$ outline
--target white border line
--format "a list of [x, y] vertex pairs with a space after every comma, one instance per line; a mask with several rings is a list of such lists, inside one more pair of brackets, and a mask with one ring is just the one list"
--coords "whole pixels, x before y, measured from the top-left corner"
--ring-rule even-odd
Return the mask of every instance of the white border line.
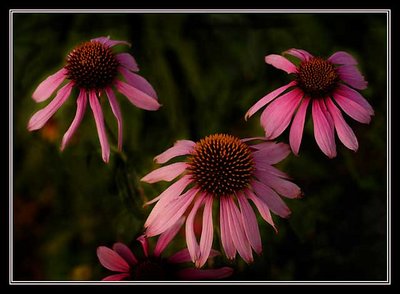
[[[238, 284], [243, 285], [391, 285], [391, 213], [390, 209], [391, 205], [391, 108], [391, 9], [321, 9], [282, 9], [63, 9], [10, 9], [9, 14], [9, 129], [9, 212], [10, 216], [9, 221], [9, 285], [103, 285], [107, 286], [118, 285], [234, 285]], [[226, 14], [235, 13], [270, 14], [282, 13], [286, 14], [303, 13], [307, 14], [314, 13], [350, 13], [348, 14], [385, 13], [387, 16], [387, 93], [387, 117], [386, 121], [387, 127], [387, 175], [387, 277], [386, 281], [228, 281], [224, 282], [216, 281], [183, 281], [137, 282], [121, 281], [117, 282], [91, 281], [13, 281], [13, 248], [12, 244], [13, 238], [13, 166], [13, 92], [13, 16], [16, 12], [21, 14], [28, 13], [32, 14], [37, 13], [102, 13], [106, 14], [119, 13], [159, 13], [163, 14], [174, 13], [219, 13]]]

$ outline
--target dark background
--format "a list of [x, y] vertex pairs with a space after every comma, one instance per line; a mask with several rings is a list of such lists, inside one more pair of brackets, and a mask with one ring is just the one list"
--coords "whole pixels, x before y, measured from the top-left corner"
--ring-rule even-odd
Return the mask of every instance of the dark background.
[[[315, 142], [309, 111], [299, 157], [291, 155], [277, 167], [290, 174], [304, 192], [304, 199], [285, 200], [293, 213], [287, 221], [274, 216], [278, 229], [278, 234], [260, 218], [259, 225], [262, 232], [263, 252], [249, 267], [238, 257], [236, 263], [231, 264], [237, 271], [231, 280], [294, 281], [374, 281], [387, 279], [387, 168], [387, 86], [387, 31], [385, 14], [261, 14], [14, 14], [13, 33], [13, 85], [14, 89], [13, 112], [14, 155], [13, 166], [13, 258], [14, 280], [99, 280], [110, 272], [101, 267], [95, 254], [97, 246], [120, 241], [133, 245], [151, 208], [142, 208], [142, 202], [158, 195], [168, 185], [163, 183], [152, 185], [138, 183], [141, 177], [156, 167], [152, 159], [179, 139], [197, 140], [211, 133], [226, 132], [242, 137], [262, 136], [263, 131], [259, 124], [260, 111], [245, 123], [243, 114], [262, 96], [290, 80], [287, 74], [264, 63], [264, 55], [283, 52], [290, 48], [301, 48], [321, 57], [328, 57], [336, 51], [343, 50], [352, 54], [359, 62], [359, 67], [370, 86], [361, 93], [373, 106], [375, 114], [369, 126], [347, 119], [358, 138], [360, 147], [357, 153], [347, 149], [337, 140], [338, 156], [331, 160], [322, 154]], [[67, 53], [79, 43], [95, 37], [109, 35], [114, 39], [128, 40], [133, 46], [117, 49], [134, 54], [141, 70], [140, 74], [152, 83], [163, 106], [157, 113], [136, 109], [121, 94], [117, 97], [121, 105], [124, 119], [124, 152], [126, 160], [112, 152], [109, 165], [103, 163], [92, 114], [89, 109], [72, 142], [62, 154], [59, 150], [61, 139], [75, 115], [75, 100], [73, 95], [43, 129], [32, 133], [27, 131], [26, 126], [31, 115], [48, 103], [36, 104], [30, 96], [42, 80], [62, 67]], [[105, 100], [101, 102], [110, 129], [109, 140], [115, 146], [116, 122]], [[172, 252], [184, 246], [184, 238], [181, 234], [167, 251]], [[288, 142], [288, 130], [277, 141]], [[215, 238], [214, 247], [218, 249], [219, 243]], [[218, 259], [217, 266], [226, 260]]]

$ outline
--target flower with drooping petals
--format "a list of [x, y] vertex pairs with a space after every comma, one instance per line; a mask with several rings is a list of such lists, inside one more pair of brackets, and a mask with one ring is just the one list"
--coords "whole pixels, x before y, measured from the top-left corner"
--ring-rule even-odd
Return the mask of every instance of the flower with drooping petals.
[[[42, 128], [46, 123], [67, 100], [74, 88], [80, 90], [76, 101], [77, 105], [76, 115], [62, 140], [61, 150], [64, 149], [79, 126], [85, 113], [88, 99], [94, 116], [102, 152], [102, 157], [105, 163], [109, 161], [110, 149], [107, 137], [103, 114], [99, 99], [102, 94], [106, 94], [112, 111], [116, 118], [118, 126], [118, 149], [122, 150], [122, 121], [121, 110], [114, 93], [113, 86], [119, 92], [127, 97], [130, 102], [139, 108], [153, 111], [161, 107], [157, 100], [157, 94], [149, 82], [135, 72], [139, 71], [138, 65], [132, 55], [125, 53], [114, 53], [111, 48], [121, 44], [130, 46], [129, 42], [112, 40], [107, 37], [99, 37], [83, 43], [74, 48], [68, 55], [65, 66], [60, 70], [46, 79], [37, 87], [32, 96], [36, 102], [46, 101], [64, 81], [68, 81], [57, 93], [54, 99], [44, 108], [35, 113], [31, 118], [28, 124], [28, 130], [33, 131]], [[122, 81], [118, 77], [119, 72], [126, 81]]]
[[367, 88], [367, 83], [357, 68], [357, 61], [348, 53], [341, 51], [335, 53], [326, 60], [319, 57], [315, 57], [306, 51], [299, 49], [289, 49], [283, 53], [291, 55], [300, 60], [300, 64], [296, 66], [283, 56], [273, 54], [265, 56], [265, 62], [275, 67], [295, 76], [294, 81], [273, 91], [262, 98], [248, 110], [245, 116], [246, 120], [261, 108], [270, 103], [261, 114], [261, 124], [265, 130], [265, 134], [268, 139], [275, 139], [287, 128], [293, 118], [289, 136], [290, 145], [293, 152], [298, 155], [303, 133], [307, 109], [310, 101], [312, 105], [312, 114], [314, 129], [314, 134], [317, 144], [324, 154], [331, 158], [336, 157], [335, 130], [341, 142], [348, 148], [354, 151], [358, 150], [358, 141], [353, 131], [342, 116], [341, 110], [356, 121], [368, 124], [374, 112], [371, 106], [363, 96], [354, 89], [361, 90]]
[[[185, 229], [187, 246], [192, 260], [198, 268], [203, 266], [209, 256], [212, 247], [214, 231], [213, 224], [213, 204], [219, 204], [219, 217], [221, 243], [226, 256], [233, 261], [237, 252], [248, 263], [253, 261], [252, 248], [259, 255], [262, 250], [262, 244], [256, 216], [249, 201], [253, 202], [264, 219], [275, 228], [270, 211], [282, 217], [288, 217], [291, 212], [280, 196], [291, 198], [301, 197], [301, 190], [297, 185], [289, 181], [287, 175], [273, 166], [288, 156], [290, 149], [288, 145], [283, 143], [265, 142], [254, 144], [248, 144], [252, 140], [265, 138], [240, 139], [234, 136], [223, 134], [215, 134], [206, 137], [196, 143], [189, 140], [180, 140], [172, 147], [156, 157], [155, 161], [162, 164], [177, 156], [187, 155], [187, 159], [182, 162], [173, 163], [155, 170], [145, 176], [141, 180], [148, 183], [152, 183], [160, 181], [171, 181], [180, 176], [180, 178], [157, 197], [146, 204], [157, 202], [145, 222], [145, 235], [149, 237], [161, 234], [174, 225], [184, 213], [188, 212]], [[199, 244], [194, 231], [194, 219], [201, 207], [203, 207], [201, 235]]]
[[[221, 279], [229, 277], [233, 273], [233, 269], [229, 267], [225, 267], [213, 269], [180, 268], [179, 264], [190, 262], [190, 256], [186, 248], [177, 252], [168, 258], [161, 257], [161, 254], [178, 232], [183, 224], [185, 218], [181, 218], [176, 224], [171, 227], [160, 236], [153, 251], [153, 254], [149, 254], [149, 247], [148, 240], [142, 235], [137, 240], [141, 243], [144, 255], [143, 257], [139, 258], [123, 243], [115, 243], [112, 249], [104, 246], [99, 246], [97, 250], [97, 255], [101, 264], [106, 268], [110, 270], [119, 273], [108, 276], [102, 280], [106, 281], [133, 280], [180, 280]], [[215, 256], [220, 253], [212, 249], [211, 256]]]

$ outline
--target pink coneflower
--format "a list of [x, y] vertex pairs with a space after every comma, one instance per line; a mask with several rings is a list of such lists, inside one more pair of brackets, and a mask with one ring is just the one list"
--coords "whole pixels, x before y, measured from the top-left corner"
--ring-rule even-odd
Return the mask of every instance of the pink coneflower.
[[314, 135], [317, 143], [323, 153], [332, 158], [336, 156], [336, 149], [334, 129], [342, 143], [348, 148], [354, 151], [358, 150], [358, 141], [352, 130], [343, 117], [340, 108], [352, 118], [362, 123], [369, 123], [374, 112], [371, 106], [355, 89], [362, 90], [367, 87], [367, 83], [357, 68], [357, 61], [348, 53], [340, 51], [335, 53], [326, 60], [319, 57], [315, 57], [306, 51], [299, 49], [291, 49], [284, 52], [301, 60], [297, 67], [283, 56], [272, 54], [265, 57], [265, 62], [275, 67], [295, 76], [294, 81], [273, 91], [265, 96], [249, 109], [245, 116], [246, 120], [261, 108], [272, 101], [261, 114], [261, 123], [268, 139], [275, 139], [287, 128], [294, 117], [290, 130], [289, 138], [292, 151], [297, 155], [300, 147], [303, 131], [307, 108], [311, 100], [312, 103], [312, 115], [314, 127]]
[[[102, 94], [106, 92], [111, 109], [117, 120], [118, 126], [118, 149], [122, 150], [122, 119], [120, 107], [114, 93], [113, 87], [128, 98], [131, 103], [140, 108], [147, 110], [156, 110], [161, 106], [158, 102], [156, 93], [151, 85], [142, 77], [135, 73], [139, 71], [136, 61], [129, 53], [114, 53], [111, 48], [119, 44], [130, 45], [125, 41], [112, 40], [107, 37], [99, 37], [83, 43], [74, 48], [68, 55], [65, 66], [60, 70], [43, 81], [36, 89], [32, 96], [36, 102], [42, 102], [49, 98], [65, 80], [69, 80], [57, 93], [54, 99], [44, 108], [33, 115], [28, 124], [28, 130], [33, 131], [42, 128], [46, 123], [65, 102], [69, 97], [73, 88], [80, 90], [76, 101], [77, 105], [76, 115], [64, 136], [61, 145], [61, 151], [65, 148], [80, 124], [84, 116], [88, 100], [94, 116], [102, 152], [102, 157], [105, 162], [109, 161], [110, 149], [106, 133], [103, 114], [99, 99]], [[119, 72], [127, 82], [125, 82], [117, 78]]]
[[[161, 254], [175, 236], [183, 224], [183, 218], [160, 236], [154, 249], [152, 254], [149, 253], [149, 246], [147, 238], [142, 236], [137, 239], [141, 243], [143, 251], [143, 257], [137, 258], [125, 244], [121, 243], [114, 243], [113, 249], [103, 246], [98, 247], [97, 254], [100, 262], [105, 268], [118, 273], [108, 276], [103, 279], [105, 281], [133, 280], [181, 280], [222, 279], [228, 277], [233, 274], [233, 269], [229, 267], [224, 267], [216, 269], [209, 269], [181, 268], [178, 264], [186, 263], [191, 261], [190, 256], [186, 248], [177, 252], [168, 258], [161, 257]], [[211, 256], [215, 256], [219, 254], [216, 250], [212, 250]]]
[[[248, 263], [253, 262], [252, 247], [257, 254], [262, 252], [262, 247], [259, 229], [255, 214], [249, 200], [253, 202], [264, 219], [275, 228], [270, 211], [282, 217], [289, 217], [290, 211], [279, 195], [291, 198], [301, 197], [300, 187], [287, 180], [289, 176], [272, 166], [285, 158], [290, 152], [289, 146], [283, 143], [265, 142], [251, 145], [247, 143], [258, 138], [240, 140], [234, 136], [223, 134], [216, 134], [208, 136], [196, 143], [188, 140], [177, 141], [174, 146], [155, 158], [156, 163], [164, 163], [177, 156], [187, 155], [187, 159], [182, 162], [177, 162], [157, 169], [145, 176], [140, 180], [150, 183], [161, 181], [171, 181], [180, 175], [183, 176], [157, 197], [146, 204], [157, 202], [145, 223], [145, 235], [151, 237], [162, 233], [175, 224], [184, 213], [188, 212], [185, 231], [188, 249], [193, 262], [198, 267], [203, 266], [209, 256], [213, 241], [213, 204], [219, 205], [220, 236], [225, 255], [230, 259], [234, 259], [237, 252]], [[194, 219], [199, 210], [204, 205], [200, 241], [199, 245], [194, 230]]]

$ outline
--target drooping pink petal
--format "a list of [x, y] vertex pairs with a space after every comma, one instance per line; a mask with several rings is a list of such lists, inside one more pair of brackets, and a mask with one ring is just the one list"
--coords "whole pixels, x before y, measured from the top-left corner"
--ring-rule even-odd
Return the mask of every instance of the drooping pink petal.
[[126, 80], [128, 84], [137, 89], [141, 91], [151, 97], [155, 99], [158, 99], [156, 92], [152, 86], [146, 79], [141, 76], [130, 71], [124, 68], [120, 68], [119, 70], [122, 74]]
[[261, 116], [261, 124], [265, 131], [267, 139], [273, 139], [277, 137], [286, 129], [289, 124], [298, 105], [301, 100], [303, 93], [300, 89], [297, 88], [281, 96], [266, 107]]
[[61, 84], [66, 78], [67, 73], [68, 71], [64, 68], [62, 68], [62, 69], [56, 72], [55, 74], [51, 75], [41, 82], [32, 95], [32, 97], [36, 102], [40, 102], [44, 101], [50, 97], [53, 93]]
[[289, 139], [290, 145], [292, 150], [295, 155], [298, 155], [301, 142], [303, 133], [304, 126], [306, 115], [308, 105], [310, 101], [310, 97], [304, 97], [304, 98], [299, 107], [294, 117], [290, 130]]
[[27, 129], [31, 131], [37, 130], [43, 127], [44, 125], [66, 101], [70, 95], [73, 85], [72, 81], [58, 91], [56, 97], [44, 108], [40, 110], [33, 115], [29, 121]]
[[64, 149], [78, 128], [84, 116], [86, 110], [87, 104], [87, 95], [86, 91], [87, 90], [81, 89], [79, 95], [77, 99], [77, 105], [76, 114], [69, 128], [66, 132], [63, 137], [61, 146], [61, 150], [65, 150]]
[[104, 45], [109, 46], [107, 47], [112, 47], [116, 45], [122, 44], [126, 45], [130, 47], [131, 45], [131, 44], [125, 41], [111, 40], [109, 36], [106, 37], [102, 36], [104, 37], [100, 37], [92, 39], [91, 40], [92, 42], [95, 41], [102, 43]]
[[172, 200], [164, 205], [162, 210], [157, 210], [160, 212], [157, 218], [153, 218], [151, 223], [149, 222], [146, 232], [147, 237], [155, 236], [164, 232], [176, 223], [182, 216], [186, 211], [189, 206], [192, 202], [198, 191], [197, 189], [192, 188], [178, 198]]
[[[252, 137], [248, 138], [244, 138], [240, 140], [245, 143], [247, 142], [254, 141], [258, 140], [265, 141], [268, 139], [264, 137]], [[256, 146], [255, 144], [254, 146]], [[252, 145], [251, 147], [253, 147]]]
[[[168, 258], [168, 262], [171, 263], [180, 263], [191, 262], [191, 257], [189, 252], [187, 248], [186, 248], [177, 252], [170, 257]], [[209, 257], [210, 258], [220, 255], [220, 252], [216, 251], [218, 250], [211, 249]]]
[[372, 118], [370, 117], [374, 115], [374, 111], [372, 107], [364, 97], [356, 91], [344, 85], [340, 85], [337, 90], [333, 93], [333, 97], [339, 105], [349, 116], [358, 121], [362, 123], [369, 123]]
[[117, 253], [109, 248], [104, 246], [99, 246], [97, 249], [97, 255], [101, 264], [106, 268], [112, 271], [119, 272], [129, 272], [130, 268], [130, 267], [126, 261]]
[[152, 111], [158, 110], [161, 106], [156, 99], [152, 97], [138, 89], [124, 82], [120, 81], [116, 80], [118, 81], [115, 81], [115, 85], [118, 91], [127, 97], [130, 102], [139, 108]]
[[270, 164], [275, 164], [281, 161], [287, 157], [290, 153], [291, 152], [289, 146], [289, 145], [282, 143], [268, 142], [267, 142], [255, 145], [258, 150], [254, 152], [253, 153], [253, 157], [255, 161], [261, 164], [272, 165]]
[[226, 201], [227, 203], [227, 197], [223, 196], [221, 197], [220, 198], [220, 226], [221, 234], [220, 232], [221, 238], [222, 246], [226, 255], [228, 259], [233, 260], [235, 257], [236, 253], [236, 249], [233, 242], [229, 226], [228, 214], [227, 211], [228, 207]]
[[242, 218], [238, 209], [232, 198], [228, 197], [226, 202], [227, 206], [228, 223], [233, 242], [239, 254], [244, 260], [247, 263], [252, 263], [253, 259], [251, 246], [244, 231], [243, 222]]
[[113, 245], [113, 250], [117, 253], [131, 266], [132, 266], [138, 263], [138, 261], [134, 254], [132, 252], [125, 244], [118, 242]]
[[269, 209], [266, 203], [257, 196], [251, 191], [250, 190], [246, 190], [245, 192], [248, 198], [251, 199], [256, 206], [260, 214], [266, 222], [268, 222], [274, 229], [277, 233], [277, 228], [276, 228], [274, 223]]
[[296, 85], [296, 81], [293, 81], [288, 84], [277, 89], [271, 92], [259, 100], [249, 109], [245, 115], [245, 121], [249, 118], [256, 112], [260, 109], [278, 96], [282, 93], [287, 89], [291, 87]]
[[195, 142], [188, 140], [179, 140], [175, 142], [174, 146], [168, 149], [154, 158], [156, 162], [161, 164], [166, 162], [175, 157], [185, 155], [192, 153], [196, 144]]
[[108, 98], [112, 111], [114, 115], [117, 120], [118, 128], [118, 150], [121, 151], [122, 149], [123, 133], [123, 129], [122, 116], [119, 104], [112, 89], [108, 87], [105, 89], [106, 95], [107, 93]]
[[282, 70], [288, 73], [288, 74], [293, 73], [297, 73], [298, 70], [294, 64], [284, 57], [280, 55], [274, 54], [269, 55], [265, 56], [265, 62], [268, 64], [270, 64], [277, 68]]
[[187, 169], [188, 165], [187, 163], [183, 162], [177, 162], [154, 170], [142, 178], [141, 181], [149, 183], [153, 183], [161, 181], [171, 181], [181, 174]]
[[298, 198], [302, 196], [301, 190], [297, 185], [285, 179], [283, 179], [277, 176], [272, 175], [267, 172], [263, 172], [259, 170], [256, 169], [254, 172], [254, 176], [260, 180], [261, 182], [275, 190], [276, 192], [285, 197], [290, 198]]
[[121, 274], [116, 274], [108, 276], [102, 279], [102, 281], [120, 281], [130, 276], [128, 273], [119, 273]]
[[147, 220], [145, 224], [145, 228], [153, 219], [152, 214], [156, 215], [160, 212], [157, 211], [160, 209], [162, 210], [165, 206], [167, 204], [173, 199], [179, 196], [182, 192], [189, 184], [191, 180], [190, 176], [186, 175], [174, 183], [170, 186], [158, 196], [150, 201], [146, 202], [145, 205], [149, 205], [157, 201], [159, 201], [158, 202], [153, 209]]
[[128, 53], [120, 53], [115, 55], [116, 60], [123, 66], [129, 70], [136, 72], [140, 70], [139, 69], [136, 61], [132, 55]]
[[110, 154], [110, 148], [107, 137], [106, 132], [104, 121], [104, 118], [100, 103], [99, 102], [96, 94], [94, 90], [89, 91], [89, 101], [94, 117], [98, 134], [99, 139], [102, 151], [102, 157], [104, 162], [108, 163]]
[[144, 235], [142, 235], [138, 237], [137, 240], [138, 241], [141, 243], [143, 251], [145, 256], [148, 257], [149, 255], [149, 245], [147, 237]]
[[354, 88], [361, 90], [366, 89], [369, 82], [365, 81], [364, 77], [357, 68], [356, 66], [352, 65], [344, 65], [339, 67], [335, 70], [338, 72], [340, 79]]
[[177, 234], [181, 228], [186, 218], [182, 217], [176, 221], [174, 225], [173, 225], [163, 233], [160, 236], [157, 241], [153, 254], [156, 257], [160, 256], [160, 255], [169, 244], [171, 241]]
[[356, 137], [354, 133], [350, 127], [346, 122], [343, 117], [340, 111], [332, 101], [329, 97], [326, 100], [326, 104], [330, 113], [331, 113], [337, 133], [339, 138], [346, 147], [352, 150], [357, 151], [358, 147], [358, 142]]
[[329, 61], [335, 64], [350, 65], [356, 65], [357, 63], [357, 61], [349, 54], [343, 51], [338, 51], [329, 57], [328, 60]]
[[212, 212], [213, 196], [207, 196], [205, 199], [205, 203], [204, 207], [202, 225], [202, 231], [200, 241], [200, 248], [199, 246], [200, 253], [200, 257], [196, 265], [199, 268], [203, 266], [209, 257], [212, 246], [213, 240], [213, 225]]
[[336, 147], [334, 133], [334, 124], [330, 114], [325, 108], [324, 100], [319, 101], [319, 99], [314, 99], [312, 105], [312, 114], [314, 126], [314, 134], [316, 141], [318, 145], [325, 155], [326, 155], [330, 158], [334, 158], [336, 155]]
[[157, 209], [158, 215], [152, 215], [151, 221], [147, 222], [148, 226], [146, 231], [146, 235], [150, 237], [162, 233], [167, 230], [177, 222], [186, 211], [189, 206], [198, 192], [198, 189], [192, 188], [179, 197], [171, 200], [167, 203], [161, 203]]
[[288, 54], [293, 56], [296, 57], [302, 61], [306, 61], [314, 57], [310, 53], [304, 50], [300, 49], [293, 48], [285, 51], [283, 54]]
[[197, 264], [198, 259], [199, 260], [200, 256], [200, 252], [199, 245], [196, 238], [194, 230], [194, 220], [198, 210], [203, 201], [205, 195], [204, 194], [200, 194], [198, 198], [195, 201], [192, 209], [187, 218], [185, 229], [187, 247], [191, 257], [193, 263]]
[[237, 197], [239, 204], [240, 209], [245, 233], [250, 243], [252, 248], [254, 249], [257, 254], [261, 254], [262, 250], [262, 246], [259, 228], [255, 214], [252, 208], [245, 197], [242, 193], [238, 193]]
[[221, 279], [226, 278], [232, 275], [233, 273], [233, 269], [229, 267], [221, 267], [223, 268], [213, 269], [205, 269], [187, 268], [180, 270], [177, 272], [177, 276], [181, 279], [185, 280], [189, 280], [216, 279]]
[[290, 210], [285, 203], [277, 193], [269, 187], [265, 185], [265, 184], [258, 181], [254, 180], [252, 185], [254, 190], [256, 194], [260, 199], [266, 203], [270, 210], [281, 217], [286, 218], [290, 215], [291, 211]]
[[259, 162], [255, 162], [255, 166], [256, 170], [264, 172], [268, 174], [269, 175], [275, 176], [287, 179], [290, 179], [290, 177], [285, 173], [278, 169], [273, 166], [269, 165], [261, 165], [257, 163]]

